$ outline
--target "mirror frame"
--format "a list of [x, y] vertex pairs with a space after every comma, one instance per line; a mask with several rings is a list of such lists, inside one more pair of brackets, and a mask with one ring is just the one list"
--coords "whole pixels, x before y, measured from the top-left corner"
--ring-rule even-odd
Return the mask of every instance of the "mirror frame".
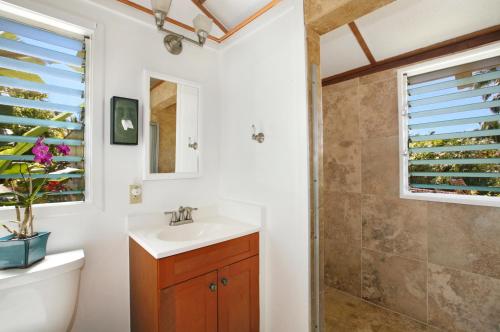
[[[201, 85], [195, 82], [190, 81], [144, 69], [143, 78], [143, 154], [144, 158], [143, 169], [143, 180], [164, 180], [181, 179], [196, 178], [201, 176], [201, 158], [200, 141], [201, 135], [200, 124], [201, 112], [202, 90]], [[150, 173], [150, 138], [150, 128], [149, 124], [151, 116], [150, 101], [150, 79], [152, 78], [158, 79], [196, 88], [198, 89], [198, 106], [196, 112], [197, 124], [196, 128], [197, 134], [198, 149], [196, 150], [197, 156], [197, 162], [198, 168], [197, 172], [162, 173]]]

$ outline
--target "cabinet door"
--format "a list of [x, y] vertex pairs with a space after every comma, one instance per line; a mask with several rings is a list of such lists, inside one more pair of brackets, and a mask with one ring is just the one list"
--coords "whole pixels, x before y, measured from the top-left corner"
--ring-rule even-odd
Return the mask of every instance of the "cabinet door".
[[219, 332], [259, 332], [259, 260], [257, 255], [237, 263], [230, 265], [219, 270]]
[[160, 327], [161, 332], [217, 332], [217, 272], [214, 271], [167, 288], [160, 291], [160, 311], [159, 315]]

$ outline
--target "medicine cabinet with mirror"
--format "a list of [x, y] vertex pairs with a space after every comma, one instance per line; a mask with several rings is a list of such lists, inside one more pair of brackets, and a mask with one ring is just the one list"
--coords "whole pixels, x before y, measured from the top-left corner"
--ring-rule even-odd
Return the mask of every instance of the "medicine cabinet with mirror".
[[200, 144], [198, 140], [198, 124], [200, 97], [201, 92], [198, 84], [166, 75], [144, 71], [144, 119], [143, 123], [144, 141], [144, 180], [190, 178], [199, 177], [199, 154]]

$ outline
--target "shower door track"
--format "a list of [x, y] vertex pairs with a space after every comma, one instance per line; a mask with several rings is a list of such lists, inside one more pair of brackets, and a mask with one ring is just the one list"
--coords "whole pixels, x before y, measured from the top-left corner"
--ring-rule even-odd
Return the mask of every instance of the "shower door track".
[[312, 289], [314, 298], [313, 321], [314, 332], [320, 332], [323, 330], [322, 325], [321, 312], [320, 289], [320, 229], [319, 225], [320, 219], [320, 211], [319, 207], [320, 191], [319, 185], [320, 177], [320, 141], [321, 119], [321, 109], [318, 96], [318, 66], [315, 64], [311, 64], [311, 80], [312, 110], [312, 126], [313, 162], [313, 194], [313, 251], [312, 255], [313, 261], [313, 268]]

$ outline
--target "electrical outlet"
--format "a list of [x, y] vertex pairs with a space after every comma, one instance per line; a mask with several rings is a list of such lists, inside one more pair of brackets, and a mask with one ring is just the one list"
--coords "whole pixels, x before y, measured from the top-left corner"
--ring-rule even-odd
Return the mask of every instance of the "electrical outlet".
[[141, 185], [133, 184], [135, 185], [129, 185], [129, 203], [132, 204], [137, 204], [142, 203], [142, 189]]

